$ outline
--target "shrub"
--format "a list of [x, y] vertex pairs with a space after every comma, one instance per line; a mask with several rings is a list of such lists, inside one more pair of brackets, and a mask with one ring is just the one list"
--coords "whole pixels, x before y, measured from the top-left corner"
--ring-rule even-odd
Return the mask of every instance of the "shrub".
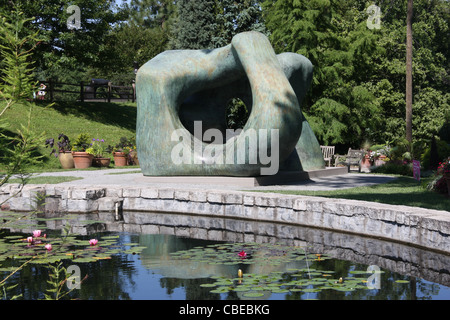
[[407, 176], [413, 176], [413, 174], [412, 165], [408, 163], [409, 164], [401, 164], [390, 162], [389, 162], [384, 165], [380, 166], [379, 166], [371, 170], [371, 172], [375, 173], [388, 174], [397, 174]]

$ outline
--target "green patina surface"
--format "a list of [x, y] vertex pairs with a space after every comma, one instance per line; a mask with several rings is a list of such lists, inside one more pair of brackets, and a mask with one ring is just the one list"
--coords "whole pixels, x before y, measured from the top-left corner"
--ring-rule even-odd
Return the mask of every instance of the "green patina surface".
[[[250, 144], [244, 133], [253, 131], [258, 133], [258, 142], [262, 138], [267, 138], [265, 154], [270, 155], [278, 153], [279, 170], [296, 171], [311, 170], [324, 168], [323, 158], [318, 141], [301, 111], [300, 105], [310, 85], [313, 69], [311, 62], [303, 56], [292, 53], [275, 54], [267, 38], [259, 32], [246, 32], [235, 36], [230, 45], [212, 50], [180, 50], [163, 52], [142, 66], [138, 72], [136, 81], [138, 110], [137, 119], [137, 145], [142, 173], [149, 176], [186, 175], [259, 176], [262, 168], [271, 166], [258, 157], [256, 163], [252, 161], [252, 156], [260, 152], [260, 144]], [[250, 115], [242, 133], [227, 140], [220, 141], [221, 149], [215, 144], [215, 153], [209, 153], [209, 156], [221, 154], [223, 161], [212, 161], [204, 151], [211, 143], [202, 135], [209, 129], [218, 129], [226, 138], [226, 106], [229, 100], [236, 97], [242, 99], [249, 108]], [[173, 161], [172, 152], [176, 146], [189, 151], [186, 155], [189, 161], [178, 164]], [[200, 136], [196, 133], [194, 124], [197, 120], [202, 122]], [[245, 150], [245, 161], [238, 161], [238, 150]], [[278, 141], [270, 133], [271, 129], [278, 129]], [[174, 138], [174, 131], [179, 135]]]

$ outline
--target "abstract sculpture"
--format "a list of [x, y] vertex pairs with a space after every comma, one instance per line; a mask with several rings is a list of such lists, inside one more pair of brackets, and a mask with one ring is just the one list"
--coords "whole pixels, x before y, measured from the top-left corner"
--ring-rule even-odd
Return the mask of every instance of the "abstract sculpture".
[[[292, 53], [275, 54], [267, 38], [259, 32], [245, 32], [234, 36], [230, 45], [212, 50], [179, 50], [165, 51], [143, 65], [137, 73], [136, 83], [138, 112], [136, 137], [139, 160], [143, 174], [149, 176], [201, 175], [206, 176], [255, 176], [276, 174], [279, 170], [290, 171], [305, 171], [324, 168], [323, 156], [316, 138], [301, 111], [300, 104], [310, 84], [312, 76], [312, 64], [303, 56]], [[249, 118], [241, 132], [226, 129], [226, 107], [231, 98], [240, 98], [250, 110]]]

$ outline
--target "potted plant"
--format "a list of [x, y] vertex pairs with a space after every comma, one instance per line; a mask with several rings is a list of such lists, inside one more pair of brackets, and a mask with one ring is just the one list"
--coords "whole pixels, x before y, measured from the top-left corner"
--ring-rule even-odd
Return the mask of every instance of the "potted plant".
[[57, 149], [55, 147], [55, 142], [54, 138], [50, 138], [46, 140], [45, 144], [46, 148], [48, 147], [52, 148], [51, 153], [49, 154], [53, 154], [58, 158], [63, 169], [69, 169], [74, 168], [74, 162], [71, 150], [72, 146], [71, 147], [70, 139], [62, 133], [58, 137], [58, 142], [56, 143]]
[[133, 146], [132, 142], [125, 137], [121, 137], [123, 138], [120, 138], [120, 142], [113, 148], [113, 154], [115, 166], [126, 166], [128, 162], [128, 156]]
[[94, 157], [94, 150], [91, 145], [90, 140], [88, 135], [82, 132], [77, 138], [73, 144], [72, 149], [72, 154], [74, 161], [75, 168], [80, 169], [84, 169], [89, 167], [92, 165], [92, 161]]
[[105, 145], [105, 143], [104, 139], [94, 139], [96, 138], [92, 139], [92, 146], [94, 158], [93, 159], [93, 166], [102, 167], [108, 167], [110, 164], [111, 159], [105, 155], [110, 153], [110, 147]]

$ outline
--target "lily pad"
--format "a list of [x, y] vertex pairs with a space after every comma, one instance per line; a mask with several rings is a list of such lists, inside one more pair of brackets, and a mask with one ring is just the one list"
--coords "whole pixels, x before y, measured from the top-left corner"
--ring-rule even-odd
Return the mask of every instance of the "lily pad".
[[408, 280], [397, 280], [394, 282], [399, 283], [410, 283], [410, 281]]
[[264, 295], [264, 293], [258, 292], [248, 292], [243, 294], [244, 297], [254, 298], [263, 297]]

